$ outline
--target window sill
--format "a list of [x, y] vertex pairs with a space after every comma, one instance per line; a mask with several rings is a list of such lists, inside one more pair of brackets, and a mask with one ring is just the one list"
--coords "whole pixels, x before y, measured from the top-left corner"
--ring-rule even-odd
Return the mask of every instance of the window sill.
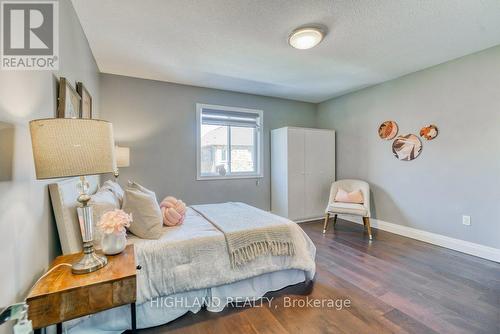
[[222, 180], [226, 180], [245, 179], [259, 179], [265, 177], [262, 175], [235, 175], [231, 176], [197, 176], [196, 180], [199, 181]]

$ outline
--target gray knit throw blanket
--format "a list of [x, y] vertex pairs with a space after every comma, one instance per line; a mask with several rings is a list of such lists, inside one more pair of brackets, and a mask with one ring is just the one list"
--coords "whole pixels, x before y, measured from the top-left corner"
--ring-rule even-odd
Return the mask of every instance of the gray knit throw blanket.
[[295, 248], [290, 229], [290, 224], [295, 224], [284, 218], [256, 208], [243, 203], [231, 202], [226, 203], [202, 205], [194, 205], [190, 207], [198, 212], [224, 234], [226, 240], [232, 269], [249, 262], [262, 255], [285, 256], [295, 256]]

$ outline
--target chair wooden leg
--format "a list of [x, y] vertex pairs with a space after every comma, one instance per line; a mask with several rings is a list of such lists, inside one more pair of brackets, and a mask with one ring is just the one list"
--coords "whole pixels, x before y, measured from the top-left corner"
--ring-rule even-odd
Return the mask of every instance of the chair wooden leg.
[[333, 218], [333, 226], [335, 227], [337, 220], [337, 214], [335, 214]]
[[369, 238], [369, 240], [372, 240], [372, 235], [371, 230], [370, 221], [369, 217], [363, 217], [363, 222], [365, 227], [366, 227]]
[[324, 222], [323, 234], [325, 234], [328, 227], [329, 220], [330, 216], [330, 215], [327, 211]]

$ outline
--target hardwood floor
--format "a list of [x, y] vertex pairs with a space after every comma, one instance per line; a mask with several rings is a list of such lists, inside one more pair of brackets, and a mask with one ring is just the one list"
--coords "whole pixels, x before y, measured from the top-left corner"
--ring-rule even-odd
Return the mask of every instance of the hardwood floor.
[[[270, 308], [265, 302], [262, 307], [229, 308], [220, 313], [213, 313], [203, 310], [197, 314], [188, 314], [166, 325], [141, 331], [140, 333], [449, 333], [500, 333], [500, 264], [374, 229], [374, 240], [369, 243], [367, 234], [362, 232], [362, 226], [339, 219], [334, 233], [331, 225], [326, 235], [322, 235], [322, 222], [300, 224], [317, 246], [317, 273], [313, 282], [286, 288], [280, 291], [267, 294], [272, 299]], [[299, 300], [304, 302], [308, 299], [326, 300], [331, 299], [350, 300], [351, 305], [340, 310], [333, 308], [298, 307]], [[292, 301], [296, 302], [296, 307], [284, 307]]]

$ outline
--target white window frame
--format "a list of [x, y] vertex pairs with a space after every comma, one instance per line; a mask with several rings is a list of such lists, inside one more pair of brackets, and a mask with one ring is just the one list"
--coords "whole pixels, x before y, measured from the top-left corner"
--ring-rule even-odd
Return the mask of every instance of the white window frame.
[[[235, 179], [264, 178], [263, 169], [263, 112], [262, 110], [236, 107], [196, 103], [196, 150], [197, 180], [212, 180]], [[210, 109], [257, 114], [259, 115], [259, 125], [256, 129], [256, 155], [256, 172], [241, 172], [223, 176], [217, 175], [201, 175], [201, 114], [203, 109]], [[231, 158], [230, 135], [228, 138], [228, 161]]]

